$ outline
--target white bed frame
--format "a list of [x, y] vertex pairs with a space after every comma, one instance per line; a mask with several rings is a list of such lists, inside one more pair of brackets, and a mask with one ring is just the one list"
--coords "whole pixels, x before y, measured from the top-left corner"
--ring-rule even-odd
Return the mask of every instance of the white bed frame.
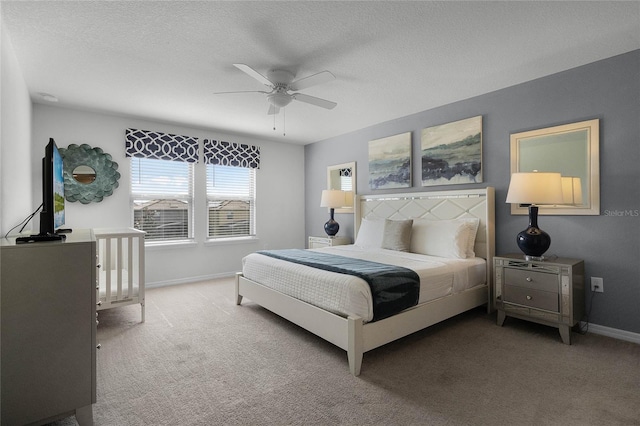
[[344, 318], [264, 286], [246, 278], [240, 273], [236, 273], [236, 304], [240, 306], [243, 296], [347, 351], [350, 372], [356, 376], [360, 375], [363, 353], [381, 346], [471, 309], [486, 304], [488, 312], [493, 310], [492, 279], [492, 267], [495, 245], [494, 208], [495, 202], [494, 187], [481, 189], [357, 196], [355, 222], [356, 234], [362, 218], [386, 218], [398, 220], [412, 218], [426, 218], [432, 220], [440, 220], [475, 217], [480, 219], [475, 248], [476, 255], [487, 260], [487, 284], [412, 307], [396, 315], [376, 322], [364, 323], [362, 318], [353, 316]]

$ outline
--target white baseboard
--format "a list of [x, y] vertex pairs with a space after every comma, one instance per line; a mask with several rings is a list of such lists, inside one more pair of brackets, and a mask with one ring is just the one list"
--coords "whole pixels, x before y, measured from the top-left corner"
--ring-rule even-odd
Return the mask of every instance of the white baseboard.
[[[640, 334], [623, 330], [602, 326], [597, 324], [590, 323], [588, 326], [588, 331], [592, 333], [627, 341], [635, 343], [640, 344]], [[581, 322], [581, 328], [587, 327], [585, 322]]]
[[236, 272], [231, 272], [229, 273], [224, 273], [201, 276], [182, 278], [178, 279], [162, 281], [151, 282], [147, 282], [145, 286], [147, 288], [152, 288], [161, 287], [180, 284], [185, 284], [204, 281], [215, 279], [224, 278], [234, 277]]

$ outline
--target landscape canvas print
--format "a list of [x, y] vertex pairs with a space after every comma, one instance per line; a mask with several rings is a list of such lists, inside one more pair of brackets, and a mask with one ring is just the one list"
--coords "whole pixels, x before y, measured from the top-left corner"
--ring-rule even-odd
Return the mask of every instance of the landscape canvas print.
[[482, 182], [482, 170], [481, 166], [482, 154], [482, 115], [467, 119], [423, 129], [421, 138], [422, 176], [422, 186], [477, 183]]
[[369, 141], [369, 183], [371, 189], [386, 189], [411, 187], [411, 132], [405, 133], [380, 139]]

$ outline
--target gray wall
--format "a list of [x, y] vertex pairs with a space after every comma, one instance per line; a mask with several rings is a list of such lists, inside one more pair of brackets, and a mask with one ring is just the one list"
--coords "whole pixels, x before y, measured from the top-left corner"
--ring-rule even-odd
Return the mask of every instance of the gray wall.
[[[637, 311], [640, 298], [640, 205], [640, 66], [640, 49], [629, 53], [515, 86], [384, 123], [306, 146], [305, 150], [306, 228], [307, 235], [324, 235], [323, 224], [328, 219], [327, 210], [319, 207], [320, 195], [326, 184], [326, 166], [352, 161], [357, 163], [357, 193], [364, 194], [385, 192], [371, 190], [368, 184], [368, 141], [374, 139], [411, 131], [413, 143], [413, 188], [386, 192], [400, 192], [465, 188], [461, 185], [422, 188], [420, 175], [420, 131], [424, 128], [479, 115], [483, 115], [483, 183], [476, 186], [492, 186], [496, 188], [496, 254], [519, 252], [514, 237], [527, 226], [526, 216], [512, 216], [505, 201], [510, 175], [510, 134], [523, 131], [596, 118], [600, 119], [601, 216], [540, 216], [539, 226], [551, 235], [552, 244], [548, 254], [585, 259], [587, 282], [591, 276], [604, 277], [604, 293], [594, 295], [590, 321], [599, 325], [640, 334], [640, 316]], [[353, 236], [353, 215], [340, 214], [335, 216], [341, 227], [339, 234]], [[591, 305], [590, 293], [586, 301], [587, 308]], [[617, 216], [624, 210], [633, 214]]]

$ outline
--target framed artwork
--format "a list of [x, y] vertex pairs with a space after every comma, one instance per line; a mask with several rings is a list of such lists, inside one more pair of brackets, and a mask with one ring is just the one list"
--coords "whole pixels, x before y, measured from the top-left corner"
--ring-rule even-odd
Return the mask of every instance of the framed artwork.
[[423, 129], [421, 136], [422, 177], [422, 186], [478, 183], [482, 182], [482, 115], [471, 118]]
[[387, 189], [411, 187], [411, 132], [405, 133], [380, 139], [369, 141], [369, 184], [371, 189]]

